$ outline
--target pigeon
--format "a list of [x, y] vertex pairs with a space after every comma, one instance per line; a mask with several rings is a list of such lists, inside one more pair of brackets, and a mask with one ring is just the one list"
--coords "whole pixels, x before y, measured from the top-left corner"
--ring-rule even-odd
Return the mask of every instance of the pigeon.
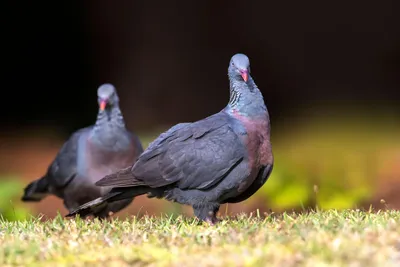
[[268, 179], [272, 171], [274, 162], [270, 137], [270, 118], [262, 94], [250, 75], [250, 65], [249, 58], [243, 54], [235, 54], [231, 59], [229, 64], [228, 73], [230, 84], [230, 99], [228, 105], [221, 111], [202, 120], [190, 123], [180, 123], [160, 135], [157, 139], [153, 141], [132, 166], [108, 175], [95, 184], [99, 186], [113, 186], [112, 190], [106, 195], [82, 205], [66, 216], [84, 216], [101, 210], [104, 206], [119, 200], [145, 194], [150, 198], [162, 198], [170, 201], [192, 206], [195, 216], [200, 220], [213, 225], [220, 221], [216, 216], [221, 204], [242, 202], [252, 196]]
[[[99, 109], [95, 125], [83, 128], [73, 133], [61, 149], [43, 177], [30, 183], [24, 190], [22, 201], [29, 202], [38, 202], [51, 194], [63, 199], [64, 205], [70, 212], [87, 202], [102, 196], [106, 196], [112, 188], [95, 186], [95, 182], [107, 175], [129, 166], [136, 160], [143, 151], [142, 145], [138, 137], [126, 129], [124, 119], [119, 106], [119, 99], [115, 87], [111, 84], [103, 84], [97, 90]], [[132, 202], [133, 198], [127, 198], [122, 200], [108, 203], [91, 215], [100, 218], [106, 218], [113, 213], [120, 211]]]

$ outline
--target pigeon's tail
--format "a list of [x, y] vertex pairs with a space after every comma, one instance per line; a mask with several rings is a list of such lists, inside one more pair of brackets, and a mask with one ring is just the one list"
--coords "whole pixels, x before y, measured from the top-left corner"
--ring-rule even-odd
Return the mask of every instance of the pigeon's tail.
[[79, 214], [81, 218], [83, 218], [89, 215], [94, 215], [101, 214], [108, 204], [116, 201], [133, 198], [134, 197], [148, 193], [152, 189], [142, 186], [144, 187], [133, 187], [117, 188], [113, 188], [109, 193], [102, 197], [95, 199], [80, 206], [65, 216], [70, 217], [75, 216]]
[[44, 198], [49, 194], [48, 189], [49, 184], [46, 178], [47, 177], [43, 177], [30, 183], [24, 190], [24, 194], [21, 199], [22, 201], [27, 202], [36, 202], [40, 201]]

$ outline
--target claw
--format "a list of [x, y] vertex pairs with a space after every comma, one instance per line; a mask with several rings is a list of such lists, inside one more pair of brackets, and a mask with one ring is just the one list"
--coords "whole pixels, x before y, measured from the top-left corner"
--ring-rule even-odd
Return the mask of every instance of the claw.
[[209, 225], [214, 226], [215, 224], [212, 219], [208, 218], [204, 221], [207, 222]]
[[211, 217], [207, 217], [205, 220], [206, 222], [212, 226], [216, 225], [217, 223], [221, 221], [222, 220], [220, 220], [215, 216], [209, 216]]
[[94, 216], [90, 215], [86, 216], [82, 219], [89, 222], [94, 220]]

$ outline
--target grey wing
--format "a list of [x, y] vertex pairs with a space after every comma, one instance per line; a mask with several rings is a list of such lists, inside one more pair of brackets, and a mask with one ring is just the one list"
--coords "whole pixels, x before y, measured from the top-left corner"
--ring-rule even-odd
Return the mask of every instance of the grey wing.
[[[181, 123], [174, 126], [167, 131], [163, 133], [157, 138], [149, 144], [148, 148], [141, 154], [138, 160], [134, 162], [133, 166], [126, 168], [109, 175], [107, 175], [95, 183], [98, 186], [106, 186], [129, 187], [139, 185], [144, 185], [143, 181], [138, 181], [132, 174], [132, 169], [134, 165], [136, 165], [137, 161], [141, 160], [142, 162], [147, 160], [149, 157], [153, 157], [154, 151], [160, 149], [162, 144], [168, 139], [175, 135], [176, 131], [187, 126], [191, 123]], [[150, 173], [149, 176], [152, 176]], [[154, 175], [158, 174], [153, 174]]]
[[195, 123], [186, 124], [176, 129], [144, 153], [142, 155], [133, 167], [132, 172], [135, 181], [135, 185], [146, 185], [152, 187], [160, 187], [175, 183], [182, 189], [198, 189], [203, 190], [211, 187], [220, 181], [233, 169], [242, 161], [245, 156], [246, 151], [242, 143], [229, 125], [229, 118], [225, 115], [220, 113]]
[[147, 149], [147, 150], [151, 150], [162, 142], [169, 136], [178, 130], [186, 126], [192, 124], [190, 123], [180, 123], [176, 125], [175, 125], [168, 130], [169, 131], [164, 132], [157, 137], [154, 141], [150, 143]]
[[58, 189], [65, 187], [75, 177], [77, 170], [77, 161], [78, 145], [79, 139], [84, 133], [88, 132], [92, 128], [88, 127], [77, 131], [71, 135], [71, 136], [67, 141], [62, 147], [57, 155], [55, 159], [49, 167], [46, 175], [49, 183], [53, 188]]

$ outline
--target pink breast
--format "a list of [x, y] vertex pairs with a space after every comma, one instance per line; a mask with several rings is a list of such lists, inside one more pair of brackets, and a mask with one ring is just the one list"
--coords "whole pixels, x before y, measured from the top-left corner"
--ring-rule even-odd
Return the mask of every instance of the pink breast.
[[92, 167], [88, 170], [88, 174], [93, 181], [97, 181], [105, 176], [110, 174], [121, 169], [131, 166], [134, 162], [136, 158], [136, 153], [134, 149], [129, 149], [122, 151], [117, 152], [113, 151], [105, 150], [93, 145], [89, 141], [87, 144], [88, 146], [86, 158], [88, 165]]
[[234, 115], [237, 119], [241, 121], [247, 132], [247, 136], [243, 140], [245, 144], [248, 153], [250, 174], [248, 178], [241, 184], [239, 189], [240, 191], [244, 190], [253, 183], [256, 178], [261, 167], [272, 163], [273, 159], [271, 150], [272, 151], [270, 142], [269, 123], [267, 119], [250, 120], [250, 119], [235, 112]]

